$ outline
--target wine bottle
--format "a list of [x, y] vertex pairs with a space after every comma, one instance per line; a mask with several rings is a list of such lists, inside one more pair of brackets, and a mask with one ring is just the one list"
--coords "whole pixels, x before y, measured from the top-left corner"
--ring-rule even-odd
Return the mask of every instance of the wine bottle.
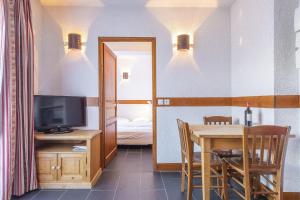
[[248, 101], [247, 103], [247, 108], [244, 113], [245, 113], [245, 117], [244, 115], [245, 119], [245, 126], [252, 126], [252, 112], [250, 108]]

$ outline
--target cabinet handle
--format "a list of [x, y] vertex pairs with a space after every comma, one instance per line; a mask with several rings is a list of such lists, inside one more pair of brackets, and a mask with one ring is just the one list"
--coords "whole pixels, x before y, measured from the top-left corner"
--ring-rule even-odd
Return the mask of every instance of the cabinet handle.
[[56, 166], [56, 169], [59, 170], [60, 170], [60, 166]]
[[52, 166], [51, 169], [54, 170], [56, 169], [56, 166]]

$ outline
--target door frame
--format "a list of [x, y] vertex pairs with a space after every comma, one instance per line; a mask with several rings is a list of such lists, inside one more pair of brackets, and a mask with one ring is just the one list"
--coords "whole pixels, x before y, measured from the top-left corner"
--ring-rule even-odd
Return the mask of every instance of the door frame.
[[[152, 157], [153, 169], [157, 171], [157, 139], [156, 141], [157, 135], [157, 107], [156, 84], [156, 37], [98, 37], [98, 54], [99, 61], [98, 65], [99, 73], [99, 101], [99, 126], [100, 130], [103, 130], [105, 124], [104, 115], [105, 117], [104, 100], [104, 86], [105, 82], [104, 82], [103, 49], [103, 44], [106, 42], [150, 42], [152, 51], [152, 121], [153, 125], [152, 126], [153, 136], [152, 153]], [[102, 134], [101, 143], [101, 159], [102, 167], [104, 167], [104, 134]]]

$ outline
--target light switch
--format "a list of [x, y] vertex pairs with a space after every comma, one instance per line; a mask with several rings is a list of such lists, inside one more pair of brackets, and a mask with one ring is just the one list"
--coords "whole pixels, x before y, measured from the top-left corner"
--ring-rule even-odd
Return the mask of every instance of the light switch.
[[164, 105], [164, 99], [158, 99], [158, 100], [157, 104], [160, 105]]
[[170, 99], [164, 99], [164, 105], [170, 105]]

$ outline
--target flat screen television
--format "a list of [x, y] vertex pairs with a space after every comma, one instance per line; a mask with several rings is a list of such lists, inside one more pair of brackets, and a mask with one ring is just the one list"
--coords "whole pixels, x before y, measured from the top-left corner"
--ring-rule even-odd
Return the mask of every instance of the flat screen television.
[[71, 132], [71, 127], [77, 127], [86, 126], [86, 97], [64, 96], [37, 95], [34, 98], [34, 122], [35, 130], [44, 132], [48, 133], [61, 132], [59, 133], [67, 132]]

